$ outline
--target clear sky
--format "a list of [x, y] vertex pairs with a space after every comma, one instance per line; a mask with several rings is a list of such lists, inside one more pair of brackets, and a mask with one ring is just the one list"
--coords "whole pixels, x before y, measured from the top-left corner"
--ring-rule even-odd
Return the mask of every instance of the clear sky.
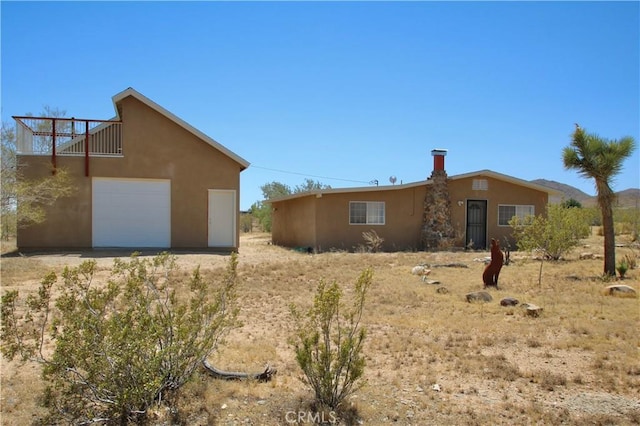
[[[593, 182], [562, 168], [561, 149], [568, 145], [576, 122], [588, 131], [613, 140], [629, 135], [640, 145], [640, 2], [13, 2], [1, 1], [1, 116], [6, 123], [14, 115], [41, 112], [44, 104], [66, 110], [68, 116], [109, 120], [115, 115], [111, 96], [132, 87], [252, 163], [241, 175], [241, 209], [263, 198], [260, 186], [273, 180], [295, 187], [308, 178], [336, 187], [367, 186], [373, 179], [387, 185], [391, 175], [404, 184], [428, 178], [433, 164], [431, 148], [447, 148], [446, 168], [449, 175], [488, 169], [526, 180], [541, 178], [563, 182], [594, 195]], [[640, 187], [640, 153], [637, 149], [613, 184], [615, 190]]]

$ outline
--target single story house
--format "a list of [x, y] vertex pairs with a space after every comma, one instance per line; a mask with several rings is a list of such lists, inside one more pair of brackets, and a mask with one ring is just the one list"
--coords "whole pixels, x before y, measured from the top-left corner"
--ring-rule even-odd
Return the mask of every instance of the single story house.
[[514, 216], [545, 214], [547, 203], [560, 200], [561, 193], [546, 187], [489, 170], [482, 170], [449, 177], [444, 170], [445, 150], [432, 150], [434, 166], [430, 179], [419, 182], [386, 186], [318, 190], [281, 197], [269, 200], [272, 210], [272, 240], [274, 244], [289, 247], [302, 247], [318, 252], [332, 250], [355, 250], [366, 244], [362, 233], [373, 230], [379, 237], [384, 238], [383, 249], [387, 251], [414, 250], [459, 247], [475, 249], [487, 249], [492, 238], [499, 240], [503, 247], [508, 246], [515, 249], [511, 228], [508, 223]]
[[75, 190], [72, 196], [58, 199], [46, 212], [44, 223], [18, 228], [17, 245], [20, 250], [108, 248], [164, 248], [233, 251], [239, 247], [239, 207], [240, 173], [250, 165], [247, 161], [132, 88], [128, 88], [112, 97], [116, 115], [112, 120], [95, 120], [47, 117], [15, 117], [19, 175], [27, 180], [41, 178], [63, 168], [72, 179]]

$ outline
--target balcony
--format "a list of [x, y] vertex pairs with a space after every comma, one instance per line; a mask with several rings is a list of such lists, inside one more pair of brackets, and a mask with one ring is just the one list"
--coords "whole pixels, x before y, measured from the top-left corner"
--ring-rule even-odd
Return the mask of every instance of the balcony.
[[85, 157], [85, 169], [88, 177], [89, 157], [119, 157], [123, 156], [121, 121], [93, 120], [69, 118], [14, 116], [16, 123], [16, 150], [18, 155], [34, 155], [51, 156], [53, 166], [55, 170], [57, 156], [72, 156]]
[[59, 155], [76, 156], [88, 154], [92, 156], [122, 156], [121, 121], [92, 120], [69, 118], [21, 117], [14, 116], [16, 123], [16, 133], [17, 153], [23, 155]]

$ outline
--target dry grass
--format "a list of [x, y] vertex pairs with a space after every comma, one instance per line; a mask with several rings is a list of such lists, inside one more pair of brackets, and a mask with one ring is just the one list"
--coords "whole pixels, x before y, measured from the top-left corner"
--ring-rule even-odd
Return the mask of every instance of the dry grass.
[[[495, 300], [487, 304], [468, 304], [463, 295], [481, 289], [483, 264], [474, 260], [486, 256], [487, 252], [391, 253], [342, 253], [304, 254], [267, 244], [267, 235], [245, 233], [241, 240], [239, 272], [242, 280], [240, 290], [242, 327], [234, 330], [210, 361], [221, 369], [259, 371], [268, 363], [279, 370], [275, 380], [269, 383], [223, 382], [200, 376], [184, 389], [173, 414], [160, 410], [154, 414], [154, 423], [175, 422], [192, 425], [221, 424], [281, 425], [310, 409], [311, 392], [298, 380], [301, 375], [287, 341], [292, 332], [289, 304], [310, 306], [319, 279], [339, 281], [347, 293], [360, 272], [368, 266], [374, 269], [374, 284], [365, 308], [364, 324], [367, 328], [365, 386], [348, 402], [363, 424], [584, 424], [637, 424], [640, 419], [640, 370], [638, 331], [639, 318], [638, 299], [603, 296], [602, 288], [612, 283], [601, 280], [602, 259], [579, 260], [580, 252], [602, 253], [602, 238], [595, 235], [562, 262], [544, 264], [542, 286], [538, 286], [538, 263], [522, 253], [511, 253], [512, 264], [503, 268], [500, 278], [500, 290], [490, 290]], [[28, 424], [38, 413], [35, 397], [39, 388], [37, 367], [2, 361], [2, 424]], [[51, 268], [60, 270], [65, 264], [76, 265], [85, 259], [84, 255], [8, 257], [2, 259], [2, 291], [12, 288], [33, 292], [42, 274]], [[213, 279], [222, 273], [226, 257], [203, 254], [181, 254], [179, 262], [187, 270], [198, 264]], [[502, 297], [513, 297], [545, 308], [539, 318], [526, 317], [520, 307], [500, 307], [499, 302]], [[432, 265], [430, 278], [441, 282], [440, 286], [427, 284], [410, 272], [413, 266], [425, 263]], [[639, 290], [640, 269], [631, 269], [623, 283]], [[618, 256], [635, 256], [640, 251], [620, 246]], [[106, 271], [113, 259], [103, 255], [98, 258], [99, 266]], [[466, 264], [467, 268], [435, 267], [453, 262]], [[450, 292], [441, 294], [435, 290], [444, 285]]]

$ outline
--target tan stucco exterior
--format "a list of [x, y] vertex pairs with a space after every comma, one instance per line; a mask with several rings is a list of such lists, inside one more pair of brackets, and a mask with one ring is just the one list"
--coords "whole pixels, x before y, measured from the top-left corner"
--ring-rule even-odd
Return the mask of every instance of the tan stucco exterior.
[[[85, 176], [85, 157], [72, 157], [58, 156], [56, 160], [57, 166], [66, 169], [73, 178], [77, 191], [73, 196], [58, 200], [47, 212], [47, 220], [41, 224], [19, 229], [17, 242], [19, 249], [40, 248], [92, 248], [92, 177], [143, 179], [170, 179], [171, 217], [171, 248], [190, 249], [208, 248], [208, 190], [215, 189], [232, 190], [236, 192], [236, 212], [239, 212], [240, 172], [249, 166], [246, 161], [225, 149], [145, 97], [129, 89], [113, 98], [119, 118], [122, 122], [122, 157], [90, 157], [89, 176]], [[18, 158], [20, 170], [25, 178], [46, 177], [51, 171], [51, 159], [47, 156], [22, 156]], [[226, 249], [237, 249], [239, 242], [238, 220], [236, 216], [235, 246]]]
[[[271, 201], [272, 211], [272, 239], [275, 244], [290, 247], [309, 247], [317, 251], [340, 250], [354, 250], [364, 244], [363, 232], [373, 230], [384, 239], [384, 251], [420, 250], [420, 239], [426, 191], [432, 186], [429, 180], [411, 184], [374, 188], [334, 189], [317, 191], [307, 194], [299, 194]], [[536, 214], [544, 214], [551, 190], [490, 171], [481, 171], [463, 175], [453, 176], [447, 180], [451, 203], [451, 221], [456, 233], [455, 245], [463, 248], [466, 244], [467, 205], [470, 200], [486, 200], [486, 245], [493, 238], [513, 244], [510, 226], [498, 226], [498, 206], [503, 204], [510, 205], [532, 205]], [[381, 225], [349, 225], [349, 203], [353, 201], [385, 202], [385, 223]], [[486, 180], [486, 190], [473, 190], [473, 179]]]

